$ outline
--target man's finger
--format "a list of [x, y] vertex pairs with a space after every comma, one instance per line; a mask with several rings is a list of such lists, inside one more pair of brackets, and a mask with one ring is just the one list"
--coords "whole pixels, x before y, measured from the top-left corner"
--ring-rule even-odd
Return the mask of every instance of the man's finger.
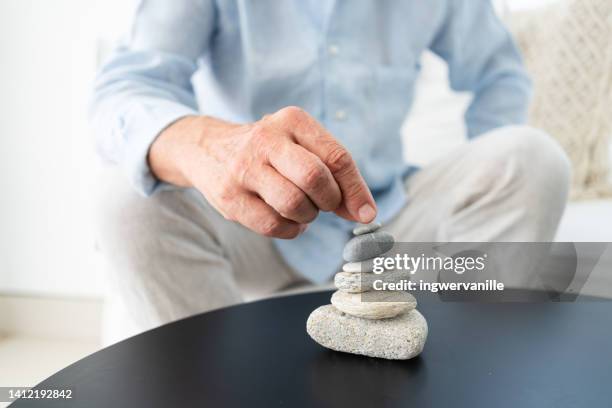
[[260, 198], [254, 194], [247, 193], [242, 196], [238, 215], [235, 217], [240, 223], [253, 231], [265, 236], [284, 239], [293, 239], [306, 229], [307, 225], [294, 222], [283, 217]]
[[269, 165], [265, 165], [252, 172], [250, 178], [247, 182], [246, 188], [258, 194], [263, 200], [283, 217], [301, 224], [305, 224], [313, 221], [318, 214], [318, 210], [302, 190], [280, 174], [273, 168]]
[[312, 117], [298, 108], [290, 107], [282, 110], [277, 113], [280, 123], [293, 133], [296, 142], [320, 158], [329, 169], [332, 175], [339, 185], [342, 195], [342, 204], [346, 209], [345, 218], [364, 223], [370, 222], [377, 216], [376, 205], [370, 191], [360, 173], [349, 152]]
[[324, 211], [332, 211], [337, 209], [341, 205], [342, 197], [340, 188], [326, 165], [315, 155], [299, 145], [287, 140], [287, 143], [280, 144], [277, 149], [270, 153], [269, 158], [270, 164], [280, 173], [303, 191], [318, 208]]

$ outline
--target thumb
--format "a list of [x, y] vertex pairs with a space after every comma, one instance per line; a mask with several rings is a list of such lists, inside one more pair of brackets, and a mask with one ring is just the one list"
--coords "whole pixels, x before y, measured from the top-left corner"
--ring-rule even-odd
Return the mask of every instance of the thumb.
[[367, 185], [355, 167], [355, 174], [349, 178], [352, 182], [346, 183], [341, 187], [342, 193], [342, 201], [340, 207], [334, 211], [339, 216], [348, 220], [363, 223], [368, 223], [373, 221], [377, 215], [377, 209], [376, 204]]

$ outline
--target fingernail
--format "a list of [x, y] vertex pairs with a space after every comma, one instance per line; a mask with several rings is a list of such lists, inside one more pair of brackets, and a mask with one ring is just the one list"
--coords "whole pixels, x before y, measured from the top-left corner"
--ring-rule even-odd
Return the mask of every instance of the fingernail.
[[308, 224], [304, 224], [300, 225], [300, 234], [307, 230], [308, 226]]
[[374, 208], [370, 205], [366, 204], [361, 207], [358, 211], [359, 218], [361, 222], [366, 223], [371, 221], [375, 218], [376, 214], [376, 212]]

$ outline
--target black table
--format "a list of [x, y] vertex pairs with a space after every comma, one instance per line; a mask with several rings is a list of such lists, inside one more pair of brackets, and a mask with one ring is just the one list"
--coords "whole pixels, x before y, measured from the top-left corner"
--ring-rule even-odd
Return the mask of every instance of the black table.
[[330, 291], [311, 294], [272, 299], [210, 312], [170, 324], [134, 337], [93, 354], [59, 372], [36, 387], [40, 389], [72, 388], [74, 398], [70, 400], [21, 400], [12, 404], [14, 408], [35, 407], [232, 407], [236, 406], [287, 407], [349, 406], [354, 407], [400, 406], [405, 407], [612, 407], [612, 301], [596, 301], [569, 303], [499, 303], [495, 304], [444, 302], [432, 294], [418, 296], [420, 309], [429, 322], [429, 338], [422, 356], [406, 361], [389, 361], [329, 351], [314, 343], [305, 333], [305, 320], [314, 308], [329, 301]]

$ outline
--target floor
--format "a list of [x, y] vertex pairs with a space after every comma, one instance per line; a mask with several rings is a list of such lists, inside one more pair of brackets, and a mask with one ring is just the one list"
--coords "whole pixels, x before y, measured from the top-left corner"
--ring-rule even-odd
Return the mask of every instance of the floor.
[[[96, 342], [80, 340], [75, 340], [44, 338], [20, 335], [0, 337], [0, 387], [31, 387], [63, 368], [98, 350], [99, 346]], [[0, 402], [0, 408], [7, 407], [8, 403]]]
[[[98, 299], [48, 297], [29, 295], [0, 293], [0, 387], [32, 387], [61, 369], [100, 349], [100, 325], [102, 310], [102, 301]], [[0, 401], [0, 408], [6, 407], [9, 403]]]

